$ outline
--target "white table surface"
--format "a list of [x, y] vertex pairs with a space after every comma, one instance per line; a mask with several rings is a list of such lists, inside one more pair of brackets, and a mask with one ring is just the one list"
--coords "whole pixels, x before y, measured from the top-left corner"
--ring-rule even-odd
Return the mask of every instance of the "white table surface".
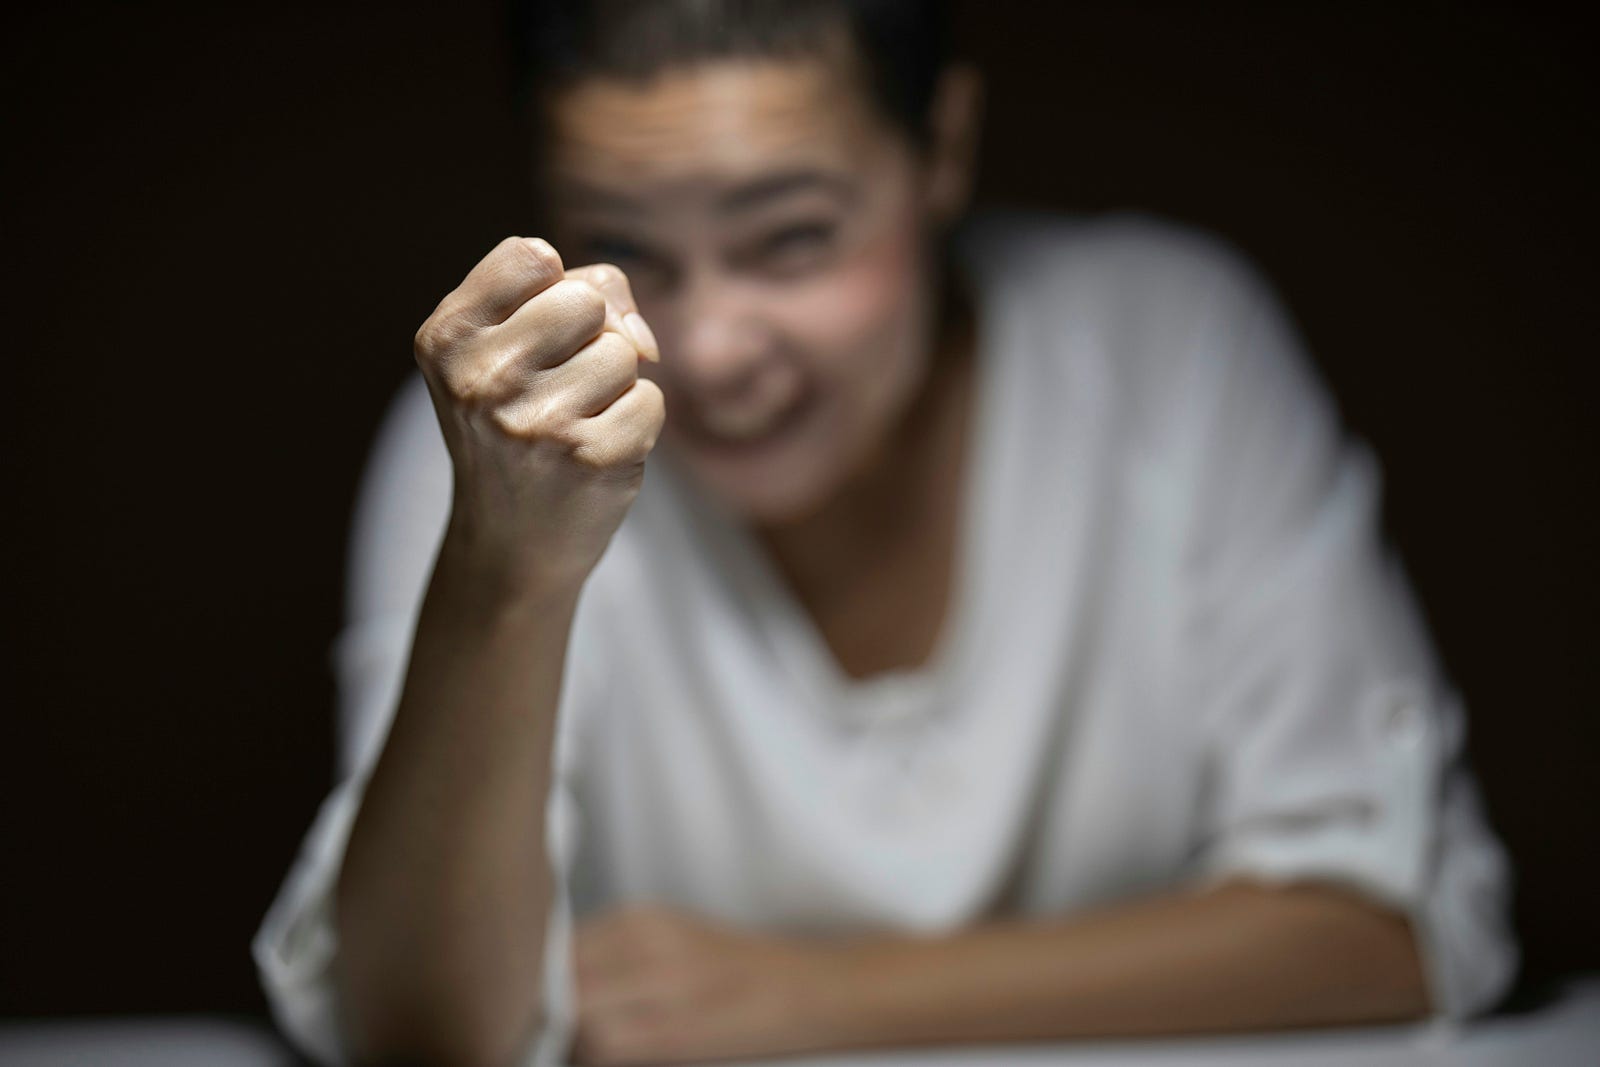
[[[1167, 1041], [1109, 1042], [920, 1050], [844, 1055], [781, 1061], [783, 1067], [1176, 1067], [1416, 1067], [1459, 1064], [1468, 1067], [1600, 1067], [1600, 976], [1570, 985], [1554, 1003], [1527, 1013], [1497, 1016], [1456, 1031], [1427, 1025]], [[203, 1016], [0, 1022], [0, 1066], [20, 1067], [292, 1067], [299, 1062], [268, 1029], [252, 1023]]]

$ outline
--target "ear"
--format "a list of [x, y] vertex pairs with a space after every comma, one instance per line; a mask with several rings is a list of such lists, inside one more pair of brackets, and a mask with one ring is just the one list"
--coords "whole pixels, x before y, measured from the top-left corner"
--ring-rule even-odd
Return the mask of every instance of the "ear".
[[943, 71], [936, 86], [929, 114], [930, 143], [928, 160], [927, 207], [936, 224], [942, 225], [955, 221], [966, 208], [975, 177], [976, 153], [981, 126], [983, 88], [981, 76], [974, 66], [954, 63]]

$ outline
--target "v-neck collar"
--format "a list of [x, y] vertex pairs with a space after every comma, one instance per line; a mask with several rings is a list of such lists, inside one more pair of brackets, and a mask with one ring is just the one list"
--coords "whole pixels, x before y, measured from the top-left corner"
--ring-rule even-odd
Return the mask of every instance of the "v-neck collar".
[[723, 572], [736, 589], [752, 623], [806, 701], [838, 716], [846, 726], [864, 726], [917, 718], [944, 694], [973, 654], [975, 621], [984, 614], [978, 601], [991, 586], [979, 572], [983, 564], [981, 547], [993, 535], [986, 527], [996, 513], [988, 500], [999, 482], [993, 466], [1004, 451], [998, 438], [1007, 425], [1000, 410], [1001, 379], [1007, 365], [1007, 338], [1002, 335], [1010, 318], [998, 305], [1005, 291], [993, 278], [996, 265], [957, 242], [955, 265], [969, 285], [975, 315], [972, 383], [959, 500], [959, 523], [952, 561], [952, 591], [935, 645], [923, 666], [891, 669], [860, 678], [849, 676], [767, 552], [741, 519], [709, 494], [699, 490], [687, 472], [675, 469], [673, 478], [688, 490], [684, 507], [707, 554], [707, 565]]

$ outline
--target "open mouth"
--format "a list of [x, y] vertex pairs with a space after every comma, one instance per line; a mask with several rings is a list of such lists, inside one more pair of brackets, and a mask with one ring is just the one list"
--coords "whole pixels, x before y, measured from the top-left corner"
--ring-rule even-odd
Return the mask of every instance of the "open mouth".
[[803, 392], [783, 404], [773, 408], [740, 410], [706, 408], [695, 411], [684, 427], [686, 436], [698, 447], [710, 450], [733, 452], [749, 452], [778, 443], [804, 419], [811, 409], [812, 399], [809, 393]]

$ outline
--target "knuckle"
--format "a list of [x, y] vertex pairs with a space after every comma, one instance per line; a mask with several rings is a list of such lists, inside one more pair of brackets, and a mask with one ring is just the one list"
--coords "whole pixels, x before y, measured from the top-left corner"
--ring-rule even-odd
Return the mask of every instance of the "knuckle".
[[633, 387], [637, 394], [637, 407], [633, 418], [629, 419], [633, 442], [631, 454], [643, 460], [654, 448], [665, 425], [665, 398], [659, 386], [649, 379], [639, 378]]
[[591, 333], [598, 332], [605, 322], [606, 306], [604, 297], [594, 285], [578, 279], [564, 279], [553, 286], [552, 291], [559, 302], [563, 314], [584, 330]]
[[480, 391], [483, 377], [482, 373], [467, 360], [454, 354], [438, 357], [435, 363], [437, 376], [450, 397], [457, 402], [470, 403], [476, 400]]
[[419, 362], [432, 362], [451, 347], [455, 340], [456, 332], [447, 325], [448, 317], [442, 308], [422, 323], [416, 332], [413, 345], [415, 354]]
[[457, 405], [470, 404], [472, 392], [472, 379], [459, 366], [448, 363], [437, 368], [437, 377], [442, 386], [445, 398]]
[[593, 343], [597, 373], [610, 380], [637, 377], [638, 356], [631, 343], [619, 335], [611, 332], [605, 332]]
[[572, 458], [579, 466], [592, 473], [599, 474], [610, 470], [615, 466], [614, 447], [608, 441], [583, 439], [573, 442], [571, 453]]
[[490, 421], [501, 434], [514, 439], [525, 439], [536, 434], [536, 421], [519, 405], [495, 408], [490, 415]]
[[506, 253], [523, 273], [548, 276], [559, 275], [562, 271], [561, 260], [549, 243], [537, 238], [512, 237], [501, 243], [506, 246]]
[[542, 268], [559, 267], [560, 263], [559, 257], [551, 245], [541, 238], [512, 235], [501, 239], [495, 247], [494, 254], [530, 266]]
[[626, 278], [622, 270], [613, 264], [607, 263], [592, 264], [589, 270], [589, 279], [598, 287], [613, 286], [626, 283]]
[[475, 331], [471, 305], [457, 290], [446, 295], [418, 329], [414, 338], [414, 347], [419, 359], [435, 359], [467, 341]]
[[578, 459], [588, 443], [574, 423], [568, 420], [556, 418], [546, 418], [541, 423], [541, 438], [565, 454]]
[[550, 423], [548, 407], [542, 396], [525, 394], [508, 396], [489, 385], [488, 380], [495, 375], [484, 375], [474, 386], [474, 395], [481, 399], [480, 406], [491, 425], [505, 435], [526, 441], [535, 440], [547, 436]]
[[539, 262], [548, 268], [558, 272], [564, 269], [561, 257], [551, 243], [541, 238], [531, 238], [526, 243], [527, 247]]
[[506, 396], [506, 383], [512, 364], [497, 352], [458, 349], [447, 358], [443, 376], [447, 378], [448, 386], [458, 402], [470, 406], [487, 405]]
[[[495, 302], [509, 298], [516, 293], [529, 294], [547, 289], [561, 279], [562, 273], [559, 257], [543, 240], [508, 237], [499, 242], [474, 270], [480, 279], [471, 287], [474, 291], [486, 291], [486, 299]], [[468, 316], [480, 319], [485, 327], [501, 322], [509, 308], [491, 307], [467, 307]]]
[[665, 418], [666, 408], [665, 396], [659, 385], [654, 380], [639, 377], [634, 386], [640, 393], [641, 406], [648, 422], [659, 430]]
[[519, 428], [518, 436], [524, 441], [546, 443], [564, 452], [572, 452], [578, 445], [570, 424], [552, 398], [543, 395], [525, 397], [520, 402], [510, 406], [508, 410], [515, 411], [515, 423]]

